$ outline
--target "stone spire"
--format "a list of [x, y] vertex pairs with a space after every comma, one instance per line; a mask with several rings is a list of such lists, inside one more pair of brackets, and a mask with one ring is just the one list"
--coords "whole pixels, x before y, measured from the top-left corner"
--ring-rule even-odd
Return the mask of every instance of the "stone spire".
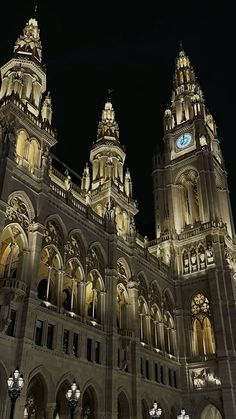
[[34, 60], [38, 63], [41, 63], [42, 59], [42, 47], [40, 39], [40, 32], [36, 18], [31, 18], [26, 24], [25, 28], [23, 30], [23, 34], [18, 37], [16, 42], [14, 48], [15, 57], [20, 58], [25, 58]]
[[168, 106], [164, 115], [164, 132], [168, 132], [177, 126], [185, 122], [198, 118], [206, 119], [206, 114], [203, 94], [196, 77], [193, 67], [192, 67], [189, 59], [184, 50], [181, 41], [179, 54], [176, 61], [173, 83], [171, 106]]
[[117, 123], [115, 119], [115, 112], [111, 103], [110, 99], [108, 99], [102, 112], [102, 117], [100, 123], [99, 121], [97, 136], [97, 141], [111, 140], [112, 141], [119, 141], [119, 128]]

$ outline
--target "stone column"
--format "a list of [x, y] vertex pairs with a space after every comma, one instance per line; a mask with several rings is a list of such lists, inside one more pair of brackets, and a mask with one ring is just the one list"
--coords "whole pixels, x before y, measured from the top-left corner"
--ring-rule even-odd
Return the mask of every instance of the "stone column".
[[54, 415], [56, 407], [56, 403], [49, 403], [47, 404], [46, 413], [46, 418], [44, 419], [54, 419]]

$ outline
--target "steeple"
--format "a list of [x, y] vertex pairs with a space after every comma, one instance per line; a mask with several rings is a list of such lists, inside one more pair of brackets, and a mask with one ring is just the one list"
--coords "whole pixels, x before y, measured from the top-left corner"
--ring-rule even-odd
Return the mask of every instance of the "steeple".
[[179, 125], [195, 118], [205, 118], [206, 114], [203, 94], [198, 82], [193, 68], [188, 57], [183, 48], [182, 42], [181, 41], [179, 54], [176, 60], [175, 69], [173, 80], [173, 88], [172, 93], [171, 106], [166, 109], [164, 117], [164, 131], [167, 132]]
[[[42, 47], [40, 37], [40, 30], [36, 18], [31, 18], [26, 24], [23, 30], [23, 34], [18, 37], [15, 43], [14, 50], [14, 55], [12, 59], [1, 67], [1, 73], [2, 83], [0, 91], [0, 100], [14, 96], [19, 102], [20, 106], [25, 106], [25, 109], [35, 116], [37, 118], [41, 119], [42, 96], [46, 89], [46, 76], [42, 62]], [[47, 117], [48, 125], [50, 125], [51, 117]]]
[[97, 139], [94, 143], [90, 155], [90, 162], [92, 166], [91, 184], [90, 185], [89, 171], [88, 167], [85, 168], [82, 179], [82, 189], [91, 195], [91, 206], [100, 216], [106, 216], [108, 208], [114, 210], [115, 214], [114, 218], [116, 222], [117, 231], [120, 236], [126, 237], [130, 235], [130, 227], [133, 222], [134, 215], [138, 212], [136, 204], [133, 200], [132, 195], [132, 185], [131, 176], [129, 170], [124, 174], [124, 166], [126, 155], [124, 149], [119, 140], [119, 128], [115, 118], [115, 112], [110, 98], [108, 98], [102, 111], [101, 119], [98, 125]]
[[24, 59], [26, 58], [34, 60], [39, 64], [42, 60], [42, 47], [40, 39], [40, 32], [36, 18], [31, 18], [26, 24], [25, 28], [23, 30], [23, 35], [19, 36], [15, 44], [14, 49], [15, 57]]

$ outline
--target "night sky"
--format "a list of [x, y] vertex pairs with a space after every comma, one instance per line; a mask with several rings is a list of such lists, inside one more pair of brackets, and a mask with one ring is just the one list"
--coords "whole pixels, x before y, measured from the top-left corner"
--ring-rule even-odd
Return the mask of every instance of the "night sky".
[[[153, 207], [152, 184], [152, 157], [155, 147], [162, 142], [162, 118], [166, 105], [170, 102], [174, 67], [181, 40], [194, 68], [203, 91], [206, 104], [216, 121], [221, 145], [229, 178], [233, 210], [236, 215], [236, 173], [234, 165], [236, 147], [235, 122], [235, 108], [236, 86], [235, 68], [236, 58], [234, 13], [226, 4], [218, 6], [214, 2], [176, 1], [134, 3], [132, 9], [129, 2], [83, 2], [67, 1], [60, 5], [55, 1], [39, 0], [37, 18], [39, 22], [43, 47], [43, 61], [46, 65], [48, 89], [51, 93], [53, 101], [53, 125], [58, 131], [58, 145], [51, 151], [81, 175], [84, 166], [89, 157], [90, 148], [96, 137], [97, 127], [107, 95], [107, 89], [113, 89], [112, 100], [120, 130], [120, 142], [126, 146], [127, 159], [126, 164], [131, 172], [134, 190], [134, 197], [138, 200], [140, 212], [136, 217], [140, 232], [152, 236]], [[1, 4], [0, 49], [0, 65], [11, 57], [15, 40], [21, 34], [27, 20], [34, 15], [34, 2], [27, 0], [13, 0]]]

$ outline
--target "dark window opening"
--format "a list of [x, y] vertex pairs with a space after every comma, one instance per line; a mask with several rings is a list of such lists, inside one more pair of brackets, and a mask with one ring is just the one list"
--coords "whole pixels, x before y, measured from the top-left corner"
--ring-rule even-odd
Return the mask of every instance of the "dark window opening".
[[42, 346], [42, 342], [43, 328], [43, 321], [37, 320], [36, 323], [35, 341], [35, 344], [39, 346]]
[[52, 324], [48, 324], [47, 335], [47, 347], [48, 349], [52, 349], [53, 347], [53, 342], [54, 326]]
[[92, 361], [92, 339], [88, 338], [87, 341], [87, 359], [88, 361]]
[[64, 330], [63, 339], [63, 352], [67, 354], [68, 354], [69, 342], [69, 332], [68, 330]]
[[16, 316], [16, 311], [12, 309], [10, 313], [10, 317], [9, 319], [10, 321], [7, 328], [6, 333], [9, 336], [14, 336], [14, 332]]
[[73, 338], [72, 352], [75, 357], [78, 357], [79, 355], [78, 346], [78, 342], [79, 338], [78, 340], [79, 337], [77, 333], [74, 333]]
[[95, 362], [99, 364], [100, 362], [100, 342], [96, 341], [95, 344]]

